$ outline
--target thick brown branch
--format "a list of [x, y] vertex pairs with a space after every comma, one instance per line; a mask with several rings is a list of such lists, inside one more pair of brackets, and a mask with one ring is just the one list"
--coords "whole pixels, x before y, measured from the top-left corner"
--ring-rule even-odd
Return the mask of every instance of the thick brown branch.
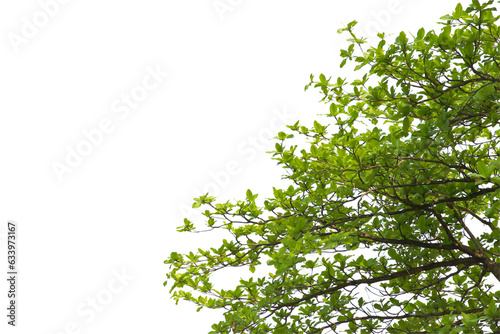
[[407, 239], [392, 239], [376, 237], [363, 232], [362, 232], [356, 236], [360, 237], [358, 238], [367, 239], [383, 243], [392, 244], [405, 245], [418, 247], [425, 248], [435, 249], [454, 250], [458, 248], [452, 244], [432, 243], [427, 243], [415, 240]]
[[459, 310], [444, 311], [435, 313], [419, 314], [408, 314], [397, 316], [379, 316], [371, 315], [363, 317], [356, 317], [342, 321], [335, 322], [330, 326], [324, 328], [333, 327], [339, 325], [343, 323], [347, 323], [353, 321], [373, 319], [384, 320], [409, 319], [407, 318], [418, 318], [439, 317], [444, 315], [453, 314], [459, 314], [463, 313], [468, 314], [479, 313], [484, 311], [484, 308], [479, 308], [475, 309]]
[[447, 261], [431, 263], [427, 265], [398, 271], [391, 274], [367, 279], [359, 279], [340, 284], [325, 290], [311, 293], [293, 301], [281, 304], [278, 308], [279, 309], [286, 307], [294, 306], [304, 301], [340, 290], [350, 286], [358, 286], [362, 284], [371, 284], [386, 281], [417, 274], [423, 271], [428, 271], [434, 269], [446, 267], [451, 267], [460, 265], [471, 266], [480, 262], [476, 259], [471, 257], [469, 258], [461, 258]]

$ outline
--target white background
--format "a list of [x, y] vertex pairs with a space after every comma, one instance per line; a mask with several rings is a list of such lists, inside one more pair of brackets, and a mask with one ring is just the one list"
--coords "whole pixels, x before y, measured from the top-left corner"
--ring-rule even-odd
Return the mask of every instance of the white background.
[[[373, 37], [376, 30], [397, 33], [401, 30], [414, 33], [421, 26], [436, 28], [439, 17], [452, 11], [457, 1], [366, 0], [362, 1], [226, 0], [183, 1], [135, 0], [82, 0], [1, 1], [0, 86], [0, 247], [1, 277], [5, 277], [7, 269], [5, 237], [7, 220], [15, 220], [19, 226], [18, 327], [6, 326], [7, 286], [5, 278], [0, 283], [1, 333], [208, 333], [211, 324], [221, 320], [217, 312], [203, 310], [196, 314], [194, 305], [184, 302], [176, 306], [163, 284], [168, 266], [162, 263], [172, 251], [184, 252], [213, 244], [218, 238], [210, 234], [198, 235], [175, 232], [185, 216], [200, 222], [199, 215], [184, 211], [192, 205], [192, 198], [208, 190], [222, 200], [242, 198], [249, 187], [262, 198], [271, 194], [272, 186], [279, 186], [282, 172], [266, 152], [274, 146], [267, 139], [278, 125], [293, 124], [298, 118], [306, 124], [328, 111], [328, 106], [318, 102], [322, 95], [313, 89], [303, 92], [311, 74], [339, 75], [339, 49], [347, 35], [338, 35], [336, 30], [356, 18], [360, 34]], [[123, 113], [123, 94], [140, 94], [143, 80], [154, 86], [147, 69], [170, 73], [127, 114]], [[88, 154], [70, 168], [66, 163], [68, 152], [79, 148]], [[95, 131], [104, 119], [112, 123], [112, 130], [100, 137]], [[124, 271], [129, 278], [124, 284], [114, 280], [116, 273]], [[84, 132], [94, 133], [95, 144], [88, 146]], [[97, 312], [88, 304], [94, 297], [99, 304]], [[57, 175], [53, 165], [68, 167]]]

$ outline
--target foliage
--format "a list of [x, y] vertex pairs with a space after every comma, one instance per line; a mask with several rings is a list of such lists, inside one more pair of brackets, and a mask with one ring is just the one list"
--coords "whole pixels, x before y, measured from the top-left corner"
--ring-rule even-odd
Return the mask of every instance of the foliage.
[[[229, 232], [230, 238], [216, 247], [183, 255], [175, 252], [165, 261], [171, 268], [167, 276], [173, 283], [171, 290], [174, 300], [188, 300], [202, 307], [225, 309], [224, 319], [213, 325], [213, 333], [464, 333], [500, 332], [500, 231], [498, 223], [500, 214], [500, 112], [500, 32], [492, 1], [481, 3], [475, 0], [466, 9], [458, 4], [452, 15], [443, 16], [441, 32], [419, 30], [415, 37], [401, 32], [392, 44], [380, 33], [378, 46], [364, 49], [365, 40], [353, 34], [354, 21], [339, 31], [350, 33], [351, 46], [341, 52], [343, 67], [347, 62], [363, 73], [356, 80], [334, 79], [321, 75], [305, 87], [318, 87], [329, 106], [330, 125], [315, 122], [311, 129], [297, 123], [289, 126], [290, 133], [279, 133], [274, 157], [284, 168], [291, 185], [286, 189], [274, 189], [274, 196], [259, 205], [250, 189], [243, 200], [218, 204], [209, 194], [195, 199], [194, 207], [203, 206], [209, 230]], [[241, 279], [235, 288], [217, 290], [212, 281], [213, 273], [233, 267], [247, 267], [253, 275]], [[306, 138], [306, 150], [290, 143], [298, 138]], [[181, 231], [195, 231], [195, 225], [186, 219]]]

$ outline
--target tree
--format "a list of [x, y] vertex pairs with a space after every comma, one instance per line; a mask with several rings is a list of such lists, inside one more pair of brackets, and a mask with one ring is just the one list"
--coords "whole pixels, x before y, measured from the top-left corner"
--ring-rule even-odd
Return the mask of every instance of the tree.
[[[228, 233], [229, 238], [213, 248], [183, 255], [173, 252], [165, 263], [170, 264], [167, 281], [173, 281], [171, 290], [174, 300], [189, 300], [200, 308], [224, 309], [224, 319], [212, 326], [214, 333], [500, 333], [500, 231], [498, 223], [500, 214], [500, 31], [492, 0], [482, 3], [474, 0], [465, 10], [459, 3], [452, 14], [441, 18], [442, 29], [437, 32], [420, 29], [414, 37], [401, 32], [390, 44], [384, 34], [378, 34], [379, 44], [365, 49], [366, 40], [353, 34], [354, 21], [339, 31], [350, 34], [350, 47], [341, 51], [342, 67], [347, 63], [361, 74], [352, 83], [342, 78], [334, 80], [322, 74], [305, 86], [318, 88], [329, 108], [330, 124], [323, 125], [316, 121], [310, 129], [297, 123], [289, 126], [289, 133], [279, 132], [273, 157], [283, 167], [290, 186], [286, 189], [273, 189], [273, 196], [260, 203], [249, 189], [244, 200], [219, 203], [209, 194], [196, 198], [193, 207], [203, 207], [208, 230]], [[249, 269], [234, 288], [221, 289], [214, 287], [213, 273], [243, 266]], [[197, 230], [192, 222], [186, 219], [179, 231]]]

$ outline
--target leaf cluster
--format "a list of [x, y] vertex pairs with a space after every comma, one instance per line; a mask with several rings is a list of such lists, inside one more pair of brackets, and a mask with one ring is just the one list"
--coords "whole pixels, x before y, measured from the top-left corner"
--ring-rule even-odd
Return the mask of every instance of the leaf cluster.
[[[213, 333], [471, 333], [500, 333], [500, 230], [499, 226], [500, 208], [500, 31], [493, 1], [474, 1], [465, 9], [459, 3], [452, 14], [443, 17], [441, 31], [419, 30], [414, 37], [401, 32], [391, 43], [380, 33], [378, 45], [366, 48], [364, 39], [354, 34], [355, 21], [339, 31], [350, 35], [351, 46], [341, 51], [342, 65], [353, 62], [359, 77], [353, 80], [320, 76], [317, 82], [312, 74], [307, 88], [316, 87], [322, 95], [322, 101], [329, 105], [330, 124], [315, 122], [310, 129], [297, 122], [278, 135], [273, 157], [285, 170], [284, 177], [293, 184], [286, 189], [274, 189], [273, 196], [260, 205], [256, 203], [257, 194], [248, 191], [244, 200], [222, 203], [207, 194], [196, 199], [194, 207], [206, 207], [207, 228], [212, 231], [226, 231], [230, 237], [217, 247], [188, 254], [172, 253], [165, 262], [171, 266], [167, 276], [172, 282], [171, 291], [175, 301], [188, 300], [202, 307], [225, 310], [224, 319], [213, 325]], [[214, 272], [236, 267], [248, 268], [252, 276], [248, 279], [241, 278], [234, 289], [216, 289], [212, 281]], [[304, 138], [309, 149], [300, 149], [289, 142], [292, 137]], [[179, 231], [194, 231], [195, 225], [186, 219]], [[271, 271], [263, 274], [256, 268]]]

